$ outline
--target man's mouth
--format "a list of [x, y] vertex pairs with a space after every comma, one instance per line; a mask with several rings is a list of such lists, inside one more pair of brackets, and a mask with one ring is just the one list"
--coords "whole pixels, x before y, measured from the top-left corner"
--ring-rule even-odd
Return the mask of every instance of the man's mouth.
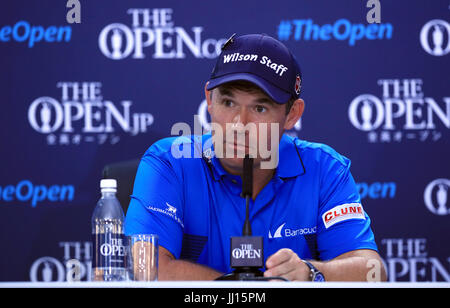
[[226, 152], [225, 157], [230, 158], [243, 158], [245, 154], [255, 155], [257, 151], [252, 151], [253, 148], [248, 145], [243, 144], [235, 142], [224, 142], [225, 154]]
[[232, 143], [225, 143], [226, 145], [234, 147], [242, 147], [249, 148], [249, 146], [244, 144], [240, 144], [236, 142]]

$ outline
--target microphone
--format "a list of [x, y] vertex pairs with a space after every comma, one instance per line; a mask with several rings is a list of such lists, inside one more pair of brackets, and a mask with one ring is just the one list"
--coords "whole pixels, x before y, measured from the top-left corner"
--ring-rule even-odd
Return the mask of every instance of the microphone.
[[259, 269], [263, 267], [264, 260], [263, 253], [263, 237], [259, 236], [252, 236], [252, 231], [249, 216], [249, 205], [253, 190], [253, 159], [247, 154], [244, 159], [243, 163], [242, 188], [242, 192], [241, 197], [245, 198], [246, 210], [246, 214], [241, 237], [230, 237], [230, 264], [234, 271], [216, 278], [215, 280], [220, 280], [263, 281], [276, 279], [285, 281], [289, 281], [287, 279], [280, 277], [263, 277], [264, 273]]
[[231, 237], [230, 242], [231, 246], [230, 253], [230, 263], [234, 271], [229, 278], [231, 280], [258, 280], [254, 277], [263, 277], [263, 272], [258, 268], [262, 268], [264, 260], [263, 255], [263, 238], [260, 236], [252, 236], [252, 231], [249, 216], [249, 205], [253, 190], [253, 159], [247, 154], [244, 159], [243, 163], [242, 190], [242, 197], [245, 198], [246, 210], [246, 214], [242, 232], [242, 236], [236, 237]]
[[243, 173], [242, 192], [241, 197], [245, 198], [246, 204], [246, 215], [243, 228], [242, 235], [245, 236], [252, 236], [251, 225], [249, 219], [249, 201], [253, 194], [253, 158], [250, 158], [248, 154], [244, 157], [243, 166]]

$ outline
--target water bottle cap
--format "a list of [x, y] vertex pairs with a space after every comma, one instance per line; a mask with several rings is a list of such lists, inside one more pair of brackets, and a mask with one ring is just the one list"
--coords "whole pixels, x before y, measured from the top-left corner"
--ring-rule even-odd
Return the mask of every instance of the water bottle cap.
[[102, 189], [107, 188], [111, 188], [116, 189], [117, 187], [117, 181], [114, 179], [102, 179], [100, 183], [100, 188]]

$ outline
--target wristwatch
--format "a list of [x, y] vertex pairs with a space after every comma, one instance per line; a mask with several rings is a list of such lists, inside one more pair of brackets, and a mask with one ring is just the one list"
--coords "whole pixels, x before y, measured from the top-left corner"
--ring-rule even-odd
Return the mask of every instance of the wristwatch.
[[302, 261], [308, 266], [310, 270], [310, 274], [309, 277], [312, 282], [324, 282], [326, 281], [324, 275], [313, 265], [308, 261], [304, 260], [300, 260]]

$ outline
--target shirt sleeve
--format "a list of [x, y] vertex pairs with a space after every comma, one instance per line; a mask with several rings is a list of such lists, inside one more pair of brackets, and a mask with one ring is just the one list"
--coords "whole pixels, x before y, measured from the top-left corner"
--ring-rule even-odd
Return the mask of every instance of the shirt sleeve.
[[375, 242], [373, 233], [370, 226], [371, 221], [367, 214], [363, 209], [358, 191], [355, 183], [350, 171], [350, 161], [346, 158], [336, 153], [339, 157], [327, 155], [323, 162], [321, 170], [319, 206], [317, 242], [320, 260], [327, 260], [332, 259], [344, 253], [358, 249], [371, 249], [377, 251], [377, 247]]
[[179, 258], [181, 247], [184, 226], [183, 223], [183, 195], [179, 178], [178, 178], [173, 165], [167, 153], [159, 151], [157, 144], [151, 147], [144, 155], [139, 165], [135, 179], [133, 191], [129, 207], [127, 211], [125, 222], [125, 231], [126, 235], [139, 234], [157, 234], [159, 238], [159, 245], [167, 249], [175, 258]]

